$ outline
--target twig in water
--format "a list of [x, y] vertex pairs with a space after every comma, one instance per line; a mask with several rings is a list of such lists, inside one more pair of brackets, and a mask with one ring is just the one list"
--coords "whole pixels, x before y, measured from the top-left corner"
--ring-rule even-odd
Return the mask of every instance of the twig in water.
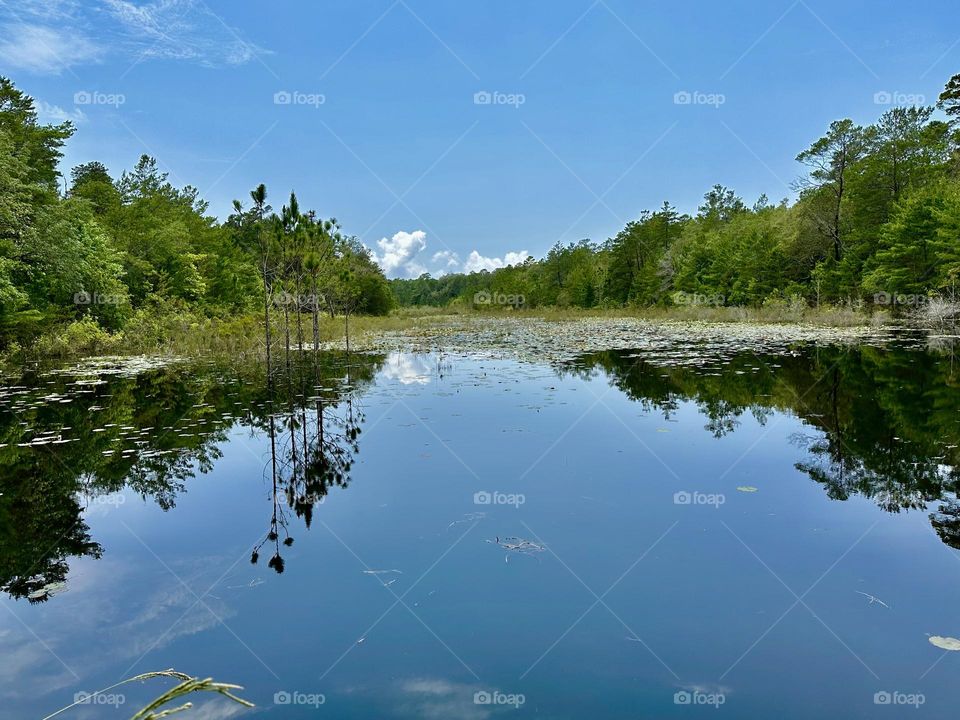
[[487, 543], [495, 544], [508, 551], [504, 558], [507, 563], [509, 559], [509, 553], [511, 552], [523, 555], [530, 555], [541, 552], [546, 551], [546, 546], [523, 538], [515, 537], [507, 537], [500, 539], [498, 535], [494, 541], [486, 540]]
[[854, 591], [868, 598], [871, 605], [875, 603], [880, 605], [888, 609], [891, 607], [875, 596], [870, 594], [859, 591]]

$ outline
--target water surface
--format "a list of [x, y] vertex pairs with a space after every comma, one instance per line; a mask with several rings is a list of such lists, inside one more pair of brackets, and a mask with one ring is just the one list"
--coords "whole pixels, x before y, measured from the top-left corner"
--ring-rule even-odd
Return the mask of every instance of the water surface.
[[[322, 354], [273, 371], [214, 363], [130, 364], [106, 362], [7, 377], [0, 395], [0, 626], [2, 718], [43, 717], [74, 698], [140, 672], [168, 668], [233, 682], [269, 717], [692, 717], [904, 716], [945, 717], [957, 707], [960, 654], [933, 646], [928, 636], [960, 637], [960, 504], [957, 500], [960, 393], [951, 355], [897, 347], [815, 348], [800, 345], [780, 352], [748, 352], [678, 362], [633, 351], [600, 352], [553, 364], [460, 354]], [[124, 686], [122, 704], [83, 705], [59, 717], [128, 717], [162, 686]], [[241, 708], [200, 698], [204, 718], [232, 718]], [[914, 697], [919, 709], [880, 707]]]

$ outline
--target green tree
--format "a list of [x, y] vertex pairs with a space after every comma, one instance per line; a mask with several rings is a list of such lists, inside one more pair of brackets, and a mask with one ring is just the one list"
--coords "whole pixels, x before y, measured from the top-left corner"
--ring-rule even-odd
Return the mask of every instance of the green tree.
[[827, 197], [826, 203], [811, 203], [814, 207], [823, 204], [825, 212], [814, 212], [818, 226], [831, 242], [834, 260], [839, 262], [842, 258], [844, 237], [842, 212], [851, 167], [862, 158], [867, 146], [864, 129], [847, 119], [832, 122], [827, 133], [795, 158], [809, 168], [809, 178], [801, 182], [802, 190], [811, 195]]
[[39, 122], [33, 99], [15, 87], [9, 78], [0, 75], [0, 133], [5, 133], [10, 143], [6, 150], [21, 161], [27, 172], [26, 179], [27, 184], [36, 184], [50, 190], [56, 190], [60, 175], [57, 168], [65, 141], [74, 133], [74, 127], [69, 121], [56, 125], [45, 125]]

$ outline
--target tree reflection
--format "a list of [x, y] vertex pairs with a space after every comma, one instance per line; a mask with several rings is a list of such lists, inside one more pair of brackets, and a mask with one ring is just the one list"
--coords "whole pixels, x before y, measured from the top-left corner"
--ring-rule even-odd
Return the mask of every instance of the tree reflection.
[[357, 389], [369, 383], [382, 361], [371, 367], [365, 355], [358, 364], [350, 354], [315, 353], [304, 357], [300, 364], [281, 368], [283, 377], [276, 379], [272, 368], [268, 366], [268, 418], [267, 427], [270, 449], [269, 473], [272, 492], [272, 512], [267, 533], [251, 554], [251, 563], [257, 564], [264, 547], [270, 544], [272, 555], [267, 565], [279, 574], [286, 568], [280, 546], [288, 547], [295, 542], [289, 531], [288, 509], [310, 528], [316, 506], [323, 503], [332, 487], [346, 488], [355, 455], [359, 452], [358, 440], [364, 418]]
[[168, 511], [196, 473], [210, 472], [232, 427], [248, 427], [265, 433], [270, 438], [273, 510], [268, 539], [275, 542], [269, 566], [282, 572], [281, 545], [291, 543], [285, 511], [291, 510], [309, 526], [315, 506], [332, 486], [346, 486], [363, 418], [357, 398], [373, 379], [385, 359], [381, 356], [322, 353], [290, 363], [298, 383], [282, 386], [262, 366], [174, 365], [127, 375], [67, 374], [28, 372], [0, 387], [0, 590], [31, 603], [47, 601], [66, 581], [71, 558], [102, 556], [103, 549], [92, 537], [84, 514], [119, 492], [132, 492]]
[[749, 411], [762, 425], [773, 412], [794, 414], [810, 431], [797, 434], [790, 439], [801, 455], [794, 466], [822, 485], [831, 499], [845, 500], [855, 495], [869, 497], [887, 512], [925, 510], [935, 503], [940, 505], [930, 516], [931, 523], [944, 542], [960, 549], [960, 391], [960, 381], [951, 352], [921, 352], [868, 346], [856, 348], [803, 348], [786, 355], [760, 357], [748, 352], [702, 367], [650, 365], [624, 351], [588, 354], [562, 368], [560, 372], [592, 377], [602, 370], [612, 384], [650, 411], [658, 411], [668, 420], [682, 401], [694, 403], [707, 420], [705, 429], [717, 438], [735, 431], [743, 414]]

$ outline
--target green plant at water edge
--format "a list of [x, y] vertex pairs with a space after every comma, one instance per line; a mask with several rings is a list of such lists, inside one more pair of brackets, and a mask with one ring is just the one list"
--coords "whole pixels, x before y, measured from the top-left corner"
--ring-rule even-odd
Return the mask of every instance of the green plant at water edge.
[[[239, 704], [249, 708], [254, 707], [253, 703], [234, 695], [232, 691], [243, 689], [239, 685], [217, 682], [210, 678], [202, 679], [169, 669], [167, 670], [150, 672], [132, 677], [91, 694], [93, 696], [105, 693], [122, 685], [136, 681], [142, 681], [160, 677], [168, 677], [178, 679], [180, 683], [169, 689], [133, 715], [129, 720], [159, 720], [192, 708], [193, 704], [189, 701], [173, 707], [164, 707], [194, 692], [210, 692], [222, 695]], [[83, 698], [47, 716], [42, 720], [49, 720], [74, 707], [83, 703]]]

